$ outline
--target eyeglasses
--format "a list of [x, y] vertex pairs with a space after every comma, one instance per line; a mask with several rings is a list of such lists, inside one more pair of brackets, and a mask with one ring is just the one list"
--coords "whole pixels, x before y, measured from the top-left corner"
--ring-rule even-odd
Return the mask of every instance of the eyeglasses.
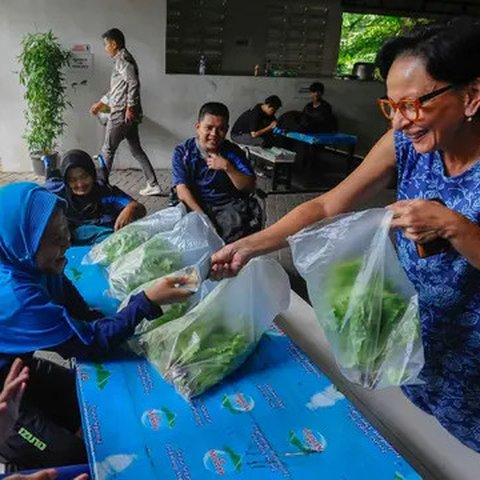
[[425, 102], [429, 101], [453, 88], [453, 85], [447, 85], [417, 98], [408, 97], [400, 99], [397, 103], [387, 97], [383, 97], [376, 100], [384, 116], [389, 120], [393, 119], [396, 111], [398, 109], [405, 119], [412, 121], [416, 121], [419, 117], [421, 107]]

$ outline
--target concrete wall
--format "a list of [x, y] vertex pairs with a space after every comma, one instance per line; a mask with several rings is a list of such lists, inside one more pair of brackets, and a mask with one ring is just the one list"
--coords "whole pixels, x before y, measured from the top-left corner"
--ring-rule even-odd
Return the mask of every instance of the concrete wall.
[[[168, 167], [173, 146], [192, 134], [196, 113], [203, 101], [214, 100], [223, 101], [229, 106], [234, 120], [243, 110], [275, 92], [284, 100], [284, 109], [300, 109], [308, 97], [297, 93], [299, 88], [309, 84], [312, 80], [272, 78], [215, 76], [166, 75], [164, 65], [166, 0], [85, 0], [78, 2], [71, 0], [17, 0], [3, 3], [0, 19], [0, 41], [3, 53], [0, 74], [0, 91], [2, 102], [0, 113], [0, 159], [3, 171], [26, 171], [31, 169], [26, 145], [22, 137], [24, 125], [23, 112], [24, 106], [23, 93], [15, 73], [19, 68], [16, 61], [23, 33], [53, 29], [67, 49], [76, 44], [90, 44], [94, 57], [94, 67], [89, 75], [68, 73], [69, 84], [86, 79], [87, 85], [68, 88], [73, 107], [66, 114], [67, 130], [59, 142], [59, 151], [77, 147], [83, 148], [93, 154], [99, 151], [103, 138], [103, 129], [95, 119], [89, 116], [88, 107], [107, 90], [111, 61], [104, 54], [100, 34], [115, 25], [126, 33], [128, 47], [136, 57], [140, 67], [145, 118], [141, 133], [144, 145], [155, 167], [160, 168]], [[360, 135], [359, 151], [364, 152], [383, 131], [385, 124], [376, 109], [374, 99], [383, 93], [383, 86], [376, 83], [325, 79], [327, 98], [334, 105], [342, 130]], [[122, 144], [114, 165], [121, 168], [136, 166], [126, 146]]]

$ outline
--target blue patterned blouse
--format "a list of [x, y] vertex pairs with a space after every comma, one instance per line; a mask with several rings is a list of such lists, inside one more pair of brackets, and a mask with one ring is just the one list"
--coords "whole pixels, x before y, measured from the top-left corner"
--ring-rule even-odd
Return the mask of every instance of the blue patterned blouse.
[[[425, 258], [419, 258], [414, 244], [398, 230], [397, 237], [398, 253], [402, 264], [418, 293], [425, 355], [425, 366], [421, 374], [425, 385], [404, 387], [404, 391], [413, 402], [427, 412], [435, 416], [446, 429], [469, 447], [480, 452], [480, 271], [472, 266], [455, 249]], [[457, 176], [449, 176], [445, 174], [441, 151], [422, 154], [416, 152], [411, 142], [403, 133], [395, 131], [395, 142], [398, 179], [398, 199], [441, 199], [447, 207], [460, 213], [476, 223], [480, 224], [480, 162], [475, 163], [471, 168]]]

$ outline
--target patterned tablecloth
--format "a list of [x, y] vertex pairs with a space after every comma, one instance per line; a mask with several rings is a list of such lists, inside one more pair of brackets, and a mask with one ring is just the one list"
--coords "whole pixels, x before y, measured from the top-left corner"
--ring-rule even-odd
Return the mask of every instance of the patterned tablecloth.
[[[258, 347], [244, 365], [221, 384], [189, 403], [177, 394], [144, 359], [117, 360], [99, 364], [84, 362], [78, 363], [78, 390], [83, 416], [84, 430], [94, 479], [175, 479], [180, 480], [226, 478], [238, 479], [359, 480], [414, 480], [420, 477], [288, 337], [275, 327], [265, 334]], [[91, 304], [110, 312], [115, 308], [115, 302], [108, 296], [106, 279], [98, 267], [79, 265], [85, 249], [73, 248], [69, 253], [68, 275]]]

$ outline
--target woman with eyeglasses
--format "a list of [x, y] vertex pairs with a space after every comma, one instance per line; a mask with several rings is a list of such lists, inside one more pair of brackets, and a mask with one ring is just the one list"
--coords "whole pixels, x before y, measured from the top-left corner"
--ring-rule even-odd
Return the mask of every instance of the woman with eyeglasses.
[[[404, 392], [416, 405], [437, 418], [442, 425], [467, 446], [480, 452], [480, 139], [480, 28], [476, 25], [456, 22], [447, 26], [424, 26], [410, 33], [390, 39], [382, 48], [377, 57], [377, 64], [386, 83], [387, 96], [379, 100], [379, 106], [393, 127], [375, 145], [358, 168], [334, 189], [296, 208], [269, 228], [224, 247], [212, 257], [212, 274], [218, 278], [236, 274], [250, 258], [287, 246], [287, 237], [322, 219], [352, 210], [358, 205], [382, 190], [396, 177], [398, 186], [397, 201], [388, 207], [393, 213], [392, 226], [397, 229], [396, 242], [401, 263], [418, 292], [426, 363], [422, 373], [424, 385], [405, 387]], [[441, 253], [424, 258], [417, 252], [416, 243], [428, 251], [433, 242], [440, 246]]]

